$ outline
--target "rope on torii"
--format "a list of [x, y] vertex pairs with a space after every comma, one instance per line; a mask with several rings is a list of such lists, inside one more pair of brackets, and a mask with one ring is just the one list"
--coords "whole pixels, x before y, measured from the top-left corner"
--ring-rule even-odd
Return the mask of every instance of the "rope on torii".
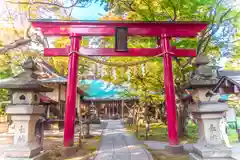
[[145, 63], [141, 64], [141, 67], [142, 75], [145, 76], [145, 64], [143, 64]]
[[127, 69], [127, 80], [130, 81], [131, 77], [130, 69], [128, 67]]
[[114, 68], [112, 68], [112, 74], [114, 78], [115, 81], [117, 78], [116, 69]]
[[69, 55], [73, 54], [77, 54], [82, 57], [85, 58], [86, 58], [97, 63], [98, 63], [109, 66], [121, 67], [132, 66], [139, 65], [155, 59], [156, 58], [160, 57], [161, 56], [162, 56], [167, 53], [170, 54], [174, 55], [174, 53], [170, 52], [164, 52], [160, 53], [155, 56], [152, 57], [145, 60], [134, 62], [124, 63], [108, 62], [104, 61], [88, 56], [85, 55], [80, 53], [81, 52], [73, 51], [69, 53]]
[[[73, 54], [77, 54], [82, 57], [90, 60], [97, 63], [104, 65], [115, 67], [128, 67], [127, 72], [128, 80], [129, 82], [131, 78], [131, 74], [130, 71], [129, 66], [135, 66], [134, 70], [134, 74], [136, 74], [136, 65], [141, 65], [141, 68], [143, 76], [145, 75], [145, 66], [144, 64], [149, 61], [154, 60], [154, 59], [164, 55], [166, 53], [174, 55], [174, 53], [170, 52], [164, 52], [160, 53], [155, 56], [152, 57], [145, 60], [134, 62], [124, 63], [108, 62], [98, 59], [88, 56], [85, 55], [80, 53], [81, 52], [73, 51], [69, 53], [69, 55]], [[117, 78], [116, 69], [114, 68], [112, 68], [112, 73], [115, 81]], [[101, 71], [101, 77], [105, 75], [103, 72], [105, 71]]]

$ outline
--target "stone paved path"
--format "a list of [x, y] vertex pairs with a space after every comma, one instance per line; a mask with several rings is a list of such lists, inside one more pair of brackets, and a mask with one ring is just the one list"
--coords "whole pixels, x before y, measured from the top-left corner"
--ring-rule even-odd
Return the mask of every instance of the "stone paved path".
[[124, 129], [123, 125], [122, 125], [120, 120], [107, 120], [108, 124], [104, 131], [103, 132], [100, 148], [95, 158], [95, 160], [152, 160], [152, 156], [147, 150], [143, 148], [139, 145], [138, 144], [136, 139], [135, 136], [128, 134]]

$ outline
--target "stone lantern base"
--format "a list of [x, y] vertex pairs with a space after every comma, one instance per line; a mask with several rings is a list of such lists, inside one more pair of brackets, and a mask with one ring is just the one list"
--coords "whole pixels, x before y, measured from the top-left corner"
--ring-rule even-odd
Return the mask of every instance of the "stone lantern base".
[[49, 155], [50, 156], [48, 151], [45, 152], [43, 152], [39, 154], [38, 155], [31, 158], [25, 158], [11, 157], [6, 157], [0, 160], [49, 160], [50, 159]]
[[220, 124], [221, 121], [223, 117], [224, 113], [228, 109], [228, 105], [224, 103], [212, 102], [206, 102], [204, 103], [200, 103], [195, 105], [190, 108], [190, 111], [195, 119], [196, 119], [198, 123], [199, 133], [199, 139], [197, 143], [193, 145], [193, 151], [190, 155], [190, 159], [193, 160], [233, 160], [231, 157], [232, 151], [230, 150], [232, 149], [227, 147], [222, 137], [225, 131], [221, 125]]
[[35, 144], [36, 145], [32, 144], [29, 144], [25, 146], [13, 146], [10, 148], [5, 152], [4, 153], [4, 157], [19, 158], [25, 158], [23, 157], [28, 158], [33, 157], [37, 155], [41, 152], [41, 147], [39, 145]]
[[219, 146], [221, 147], [215, 146], [205, 146], [197, 144], [196, 144], [194, 145], [193, 146], [193, 153], [191, 153], [189, 154], [190, 158], [190, 160], [234, 160], [231, 156], [232, 152], [231, 149], [224, 146]]
[[19, 160], [22, 158], [31, 158], [35, 156], [39, 155], [42, 150], [42, 146], [38, 137], [36, 137], [36, 123], [39, 118], [41, 113], [43, 113], [44, 110], [45, 109], [36, 105], [19, 105], [17, 108], [15, 105], [11, 105], [7, 107], [7, 113], [11, 115], [11, 118], [15, 125], [15, 129], [14, 134], [12, 147], [8, 149], [4, 152], [4, 157], [9, 158], [18, 158]]

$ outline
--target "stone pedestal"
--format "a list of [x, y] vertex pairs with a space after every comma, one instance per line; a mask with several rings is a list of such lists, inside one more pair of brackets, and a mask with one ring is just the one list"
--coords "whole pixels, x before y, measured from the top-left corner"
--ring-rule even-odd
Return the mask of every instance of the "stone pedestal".
[[210, 102], [203, 102], [205, 103], [201, 103], [194, 105], [190, 106], [190, 111], [193, 115], [196, 120], [197, 120], [199, 129], [199, 137], [200, 137], [197, 143], [193, 145], [193, 153], [190, 153], [190, 159], [195, 160], [228, 160], [232, 159], [231, 156], [231, 149], [227, 147], [226, 146], [222, 137], [221, 138], [220, 121], [222, 119], [224, 112], [228, 110], [228, 105], [224, 103]]
[[[9, 105], [6, 110], [6, 112], [10, 115], [13, 122], [15, 126], [15, 130], [14, 134], [13, 143], [12, 147], [4, 153], [6, 158], [7, 157], [16, 157], [27, 158], [35, 156], [39, 154], [42, 149], [42, 147], [40, 143], [39, 142], [39, 138], [36, 137], [36, 128], [35, 126], [40, 117], [40, 115], [44, 113], [44, 108], [40, 106], [36, 105], [39, 103], [39, 96], [37, 93], [33, 94], [30, 92], [22, 92], [20, 95], [18, 91], [13, 94], [13, 105]], [[22, 97], [22, 102], [21, 100]]]

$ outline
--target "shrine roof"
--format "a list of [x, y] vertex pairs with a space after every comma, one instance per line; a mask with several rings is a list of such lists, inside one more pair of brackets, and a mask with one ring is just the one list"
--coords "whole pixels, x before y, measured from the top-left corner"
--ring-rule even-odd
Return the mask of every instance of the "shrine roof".
[[44, 83], [59, 83], [66, 84], [67, 83], [67, 79], [64, 77], [58, 76], [60, 77], [52, 78], [48, 78], [39, 80]]
[[240, 76], [227, 76], [229, 77], [225, 76], [222, 76], [216, 85], [212, 90], [214, 92], [218, 92], [219, 89], [226, 81], [231, 83], [232, 84], [236, 86], [240, 89]]
[[[45, 84], [50, 83], [62, 84], [66, 85], [67, 83], [67, 78], [59, 76], [60, 77], [53, 78], [41, 79], [40, 81]], [[87, 96], [89, 95], [82, 89], [83, 88], [77, 87], [77, 88], [77, 92], [82, 95]]]
[[240, 99], [240, 97], [234, 94], [222, 94], [220, 97], [219, 101], [221, 102], [230, 101], [239, 101]]
[[46, 104], [51, 104], [52, 103], [56, 104], [59, 103], [53, 100], [49, 97], [42, 94], [40, 94], [40, 102], [45, 104], [48, 103]]
[[217, 92], [222, 85], [227, 82], [228, 82], [233, 85], [238, 87], [240, 90], [240, 71], [230, 70], [218, 70], [217, 72], [219, 79], [218, 83], [216, 85], [213, 89], [212, 91], [215, 92]]
[[120, 100], [133, 99], [133, 97], [130, 97], [123, 94], [124, 92], [128, 87], [115, 85], [109, 82], [107, 82], [103, 80], [98, 80], [80, 80], [79, 82], [81, 87], [86, 89], [83, 90], [90, 96], [86, 96], [82, 99], [87, 100], [97, 101]]
[[53, 77], [57, 78], [55, 77], [64, 76], [58, 72], [57, 71], [54, 67], [42, 59], [41, 58], [37, 58], [36, 60], [35, 58], [36, 65], [36, 69], [35, 73], [37, 77], [37, 79], [51, 78]]
[[232, 70], [218, 70], [218, 76], [221, 77], [225, 76], [228, 77], [238, 76], [240, 80], [240, 71]]
[[[59, 84], [63, 84], [66, 85], [67, 83], [67, 77], [64, 76], [57, 72], [57, 70], [51, 65], [45, 61], [41, 59], [36, 59], [36, 66], [38, 71], [35, 72], [35, 74], [40, 82], [44, 84], [51, 83]], [[77, 90], [79, 94], [84, 95], [88, 95], [79, 87], [78, 86]]]

